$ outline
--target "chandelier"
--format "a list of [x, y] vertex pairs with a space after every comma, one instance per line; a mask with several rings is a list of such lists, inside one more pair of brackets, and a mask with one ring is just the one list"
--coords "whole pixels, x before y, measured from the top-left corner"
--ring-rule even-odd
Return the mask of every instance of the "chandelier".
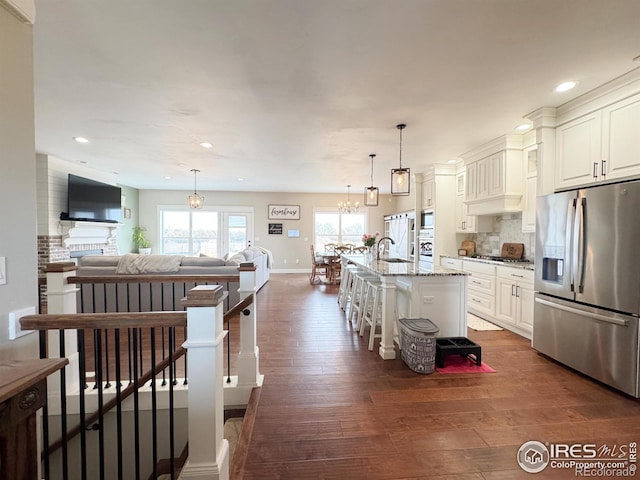
[[400, 152], [399, 159], [400, 161], [399, 168], [391, 170], [391, 195], [409, 195], [410, 191], [410, 168], [402, 168], [402, 131], [406, 126], [406, 124], [398, 124], [397, 127], [400, 132]]
[[194, 193], [188, 197], [188, 203], [189, 207], [195, 209], [199, 209], [203, 207], [204, 201], [204, 197], [197, 193], [196, 182], [197, 173], [201, 171], [197, 169], [191, 169], [190, 171], [194, 172]]
[[365, 187], [364, 192], [364, 206], [378, 206], [379, 188], [373, 186], [373, 161], [376, 154], [370, 154], [371, 160], [371, 187]]
[[351, 204], [350, 199], [350, 190], [351, 185], [347, 185], [348, 190], [348, 194], [347, 201], [338, 203], [338, 207], [339, 213], [344, 214], [349, 214], [358, 212], [359, 208], [359, 202], [357, 202], [353, 205]]

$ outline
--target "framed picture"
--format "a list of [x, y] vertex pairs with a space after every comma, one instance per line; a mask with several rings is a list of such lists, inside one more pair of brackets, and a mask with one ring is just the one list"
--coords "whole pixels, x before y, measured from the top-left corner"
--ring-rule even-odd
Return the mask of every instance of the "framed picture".
[[131, 209], [126, 207], [124, 208], [123, 217], [126, 219], [130, 219], [131, 217]]
[[300, 205], [268, 205], [268, 219], [289, 220], [300, 220]]
[[300, 235], [300, 231], [296, 229], [289, 229], [287, 232], [287, 236], [291, 238], [298, 238]]
[[268, 226], [268, 234], [282, 235], [283, 233], [283, 224], [281, 223], [269, 223]]

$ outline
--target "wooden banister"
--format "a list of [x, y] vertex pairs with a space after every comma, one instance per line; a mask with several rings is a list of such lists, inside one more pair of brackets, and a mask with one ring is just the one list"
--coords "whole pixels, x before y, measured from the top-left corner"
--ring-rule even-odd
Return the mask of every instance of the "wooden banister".
[[226, 321], [232, 317], [232, 316], [236, 315], [253, 303], [254, 299], [253, 294], [245, 298], [224, 314], [224, 320]]
[[91, 276], [72, 276], [67, 279], [67, 283], [78, 284], [92, 284], [96, 283], [100, 284], [127, 283], [195, 283], [216, 282], [220, 283], [231, 282], [239, 282], [240, 277], [239, 274], [226, 275], [218, 274], [212, 274], [176, 275], [172, 274], [168, 275], [161, 275], [145, 274], [143, 275], [113, 275]]
[[162, 312], [122, 312], [100, 313], [68, 314], [52, 314], [30, 315], [25, 316], [20, 319], [22, 329], [30, 330], [91, 329], [118, 328], [141, 328], [184, 327], [187, 323], [187, 313], [180, 311], [164, 311]]
[[38, 479], [38, 461], [36, 417], [36, 411], [46, 405], [46, 377], [62, 368], [68, 363], [67, 359], [44, 359], [40, 360], [16, 361], [0, 361], [0, 478], [7, 479]]

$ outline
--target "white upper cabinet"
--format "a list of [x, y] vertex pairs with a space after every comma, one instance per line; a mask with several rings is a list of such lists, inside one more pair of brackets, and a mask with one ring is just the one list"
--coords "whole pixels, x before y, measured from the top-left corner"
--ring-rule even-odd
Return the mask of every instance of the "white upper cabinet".
[[556, 129], [556, 188], [570, 187], [587, 183], [598, 179], [601, 153], [601, 112], [596, 112], [577, 119], [560, 126]]
[[599, 110], [585, 115], [557, 127], [556, 132], [556, 175], [555, 188], [573, 187], [606, 180], [611, 180], [640, 175], [640, 93]]
[[640, 95], [634, 96], [603, 109], [602, 124], [603, 165], [601, 169], [605, 174], [607, 178], [620, 178], [640, 174]]
[[492, 215], [510, 212], [518, 212], [522, 210], [522, 198], [524, 187], [523, 165], [522, 158], [522, 135], [506, 135], [463, 155], [467, 173], [465, 202], [467, 206], [469, 215]]
[[431, 177], [427, 177], [423, 183], [422, 193], [423, 197], [422, 208], [425, 210], [431, 210], [435, 208], [436, 204], [436, 183], [434, 177], [430, 176]]

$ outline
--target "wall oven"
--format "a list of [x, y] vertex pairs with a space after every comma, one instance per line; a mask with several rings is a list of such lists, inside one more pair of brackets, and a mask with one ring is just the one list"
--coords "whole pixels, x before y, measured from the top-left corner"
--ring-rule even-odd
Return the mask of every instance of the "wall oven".
[[418, 242], [419, 248], [419, 267], [426, 270], [433, 271], [433, 258], [434, 236], [434, 231], [433, 226], [429, 228], [424, 228], [420, 229]]

